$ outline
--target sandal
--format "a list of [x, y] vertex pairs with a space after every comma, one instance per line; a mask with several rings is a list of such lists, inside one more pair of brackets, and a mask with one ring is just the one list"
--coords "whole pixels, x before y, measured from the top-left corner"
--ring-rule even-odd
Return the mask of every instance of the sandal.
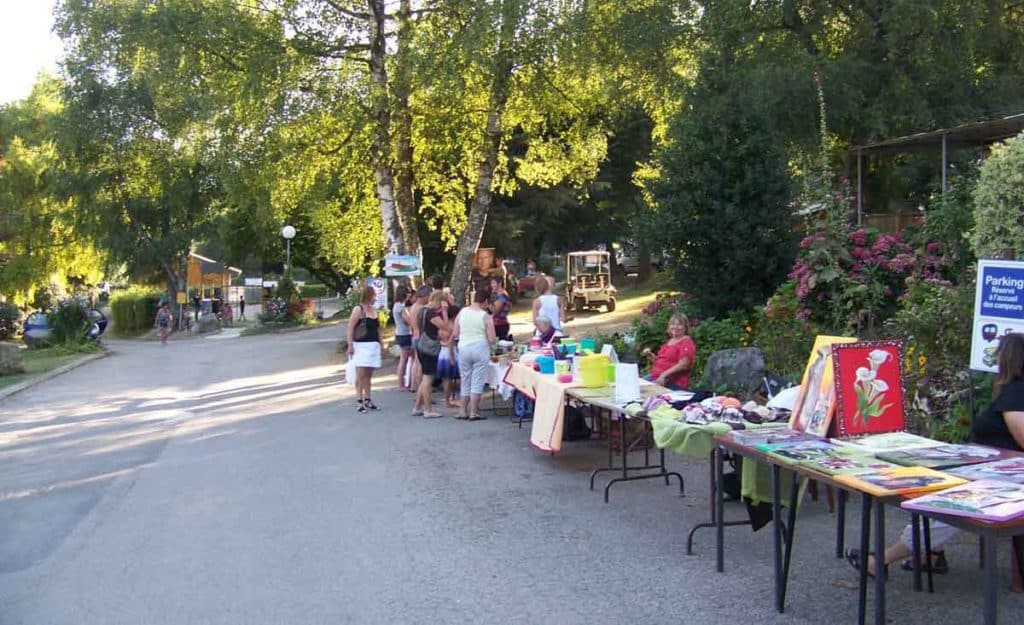
[[434, 419], [443, 417], [444, 415], [440, 413], [434, 412], [426, 412], [423, 414], [423, 418], [428, 419]]
[[[931, 551], [931, 569], [934, 574], [946, 575], [949, 571], [949, 566], [944, 551]], [[913, 565], [912, 561], [909, 557], [901, 564], [900, 568], [905, 571], [913, 571]], [[922, 562], [921, 565], [921, 570], [925, 572], [927, 564]]]
[[469, 415], [467, 418], [468, 421], [473, 421], [486, 420], [487, 418], [488, 417], [477, 414], [472, 414], [474, 415]]
[[[845, 558], [850, 565], [859, 572], [861, 569], [861, 553], [859, 549], [853, 548], [848, 548], [845, 554]], [[867, 571], [867, 576], [872, 579], [875, 578], [874, 567], [869, 567]], [[884, 570], [886, 577], [888, 573], [888, 565], [885, 565]], [[875, 554], [869, 552], [868, 555], [871, 556]]]
[[452, 417], [458, 420], [469, 420], [469, 415], [456, 414]]
[[415, 417], [419, 417], [424, 416], [424, 411], [420, 410], [414, 410], [411, 412], [411, 416]]
[[376, 405], [369, 398], [364, 401], [364, 406], [369, 409], [372, 410], [380, 410], [380, 408]]

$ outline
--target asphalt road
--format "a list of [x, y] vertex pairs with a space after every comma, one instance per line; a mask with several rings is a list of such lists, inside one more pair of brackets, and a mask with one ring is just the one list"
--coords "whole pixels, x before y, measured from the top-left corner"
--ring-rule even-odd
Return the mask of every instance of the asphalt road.
[[[669, 459], [687, 479], [687, 496], [655, 480], [615, 486], [609, 505], [587, 487], [587, 474], [605, 456], [600, 442], [570, 443], [559, 457], [541, 456], [528, 445], [528, 432], [499, 417], [472, 424], [451, 419], [425, 420], [409, 416], [410, 395], [395, 392], [393, 376], [381, 376], [380, 413], [356, 414], [350, 389], [341, 384], [336, 327], [279, 335], [175, 342], [165, 349], [156, 342], [114, 342], [112, 355], [0, 402], [0, 623], [5, 624], [436, 624], [619, 624], [853, 623], [856, 611], [854, 570], [832, 556], [834, 518], [822, 502], [805, 502], [798, 522], [787, 614], [772, 609], [771, 532], [729, 527], [725, 575], [714, 572], [712, 532], [698, 534], [697, 556], [684, 556], [685, 533], [707, 515], [707, 462]], [[937, 580], [936, 595], [911, 593], [910, 574], [894, 571], [888, 584], [890, 623], [980, 623], [981, 595], [976, 542], [966, 537], [948, 550], [953, 571]], [[1006, 592], [1010, 569], [1002, 563], [1001, 619], [1007, 624], [1019, 620], [1024, 601]], [[847, 541], [855, 541], [857, 506], [850, 506]], [[890, 537], [896, 534], [905, 517], [890, 511]], [[740, 505], [728, 504], [731, 519], [744, 515]]]

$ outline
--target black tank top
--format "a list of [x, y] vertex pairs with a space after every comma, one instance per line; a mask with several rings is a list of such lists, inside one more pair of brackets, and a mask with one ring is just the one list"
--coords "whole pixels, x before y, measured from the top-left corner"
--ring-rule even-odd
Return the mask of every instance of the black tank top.
[[380, 325], [379, 320], [376, 315], [367, 316], [361, 304], [360, 309], [363, 316], [356, 324], [361, 325], [364, 331], [360, 334], [359, 327], [356, 328], [354, 342], [380, 342], [380, 336], [379, 329]]

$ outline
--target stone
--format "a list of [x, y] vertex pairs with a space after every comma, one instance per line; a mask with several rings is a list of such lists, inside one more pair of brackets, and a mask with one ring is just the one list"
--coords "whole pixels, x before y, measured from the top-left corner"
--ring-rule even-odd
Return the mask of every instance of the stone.
[[20, 347], [16, 344], [12, 343], [0, 343], [0, 375], [5, 375], [21, 373], [25, 371], [22, 363]]
[[710, 390], [715, 390], [723, 387], [751, 392], [755, 391], [762, 382], [765, 375], [765, 360], [763, 351], [759, 348], [751, 347], [716, 351], [708, 359], [704, 372], [704, 386]]

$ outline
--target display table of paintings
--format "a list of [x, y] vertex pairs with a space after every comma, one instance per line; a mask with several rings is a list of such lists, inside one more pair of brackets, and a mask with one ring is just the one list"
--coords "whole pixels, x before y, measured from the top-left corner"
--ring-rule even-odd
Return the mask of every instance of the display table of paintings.
[[[796, 506], [789, 506], [787, 518], [783, 523], [780, 474], [783, 469], [862, 497], [860, 553], [869, 553], [873, 518], [875, 553], [880, 553], [885, 547], [885, 505], [898, 505], [912, 513], [913, 564], [920, 562], [921, 547], [918, 529], [921, 515], [979, 535], [984, 539], [985, 553], [984, 623], [995, 625], [997, 597], [995, 544], [1002, 537], [1024, 534], [1024, 456], [1005, 450], [977, 445], [951, 445], [901, 432], [867, 436], [859, 439], [829, 440], [789, 430], [772, 433], [734, 432], [717, 436], [716, 475], [722, 475], [722, 449], [768, 464], [772, 468], [774, 528], [775, 590], [776, 610], [783, 612], [796, 518]], [[885, 578], [879, 558], [875, 575], [875, 623], [885, 624]], [[716, 494], [717, 519], [716, 534], [717, 569], [724, 570], [724, 548], [723, 495], [720, 488]], [[865, 560], [860, 572], [858, 603], [858, 624], [865, 622], [868, 573]], [[841, 508], [837, 517], [837, 556], [842, 554], [844, 513]], [[915, 590], [921, 590], [921, 570], [915, 569]], [[796, 481], [791, 486], [791, 498], [798, 499]], [[931, 551], [926, 530], [924, 553]]]

